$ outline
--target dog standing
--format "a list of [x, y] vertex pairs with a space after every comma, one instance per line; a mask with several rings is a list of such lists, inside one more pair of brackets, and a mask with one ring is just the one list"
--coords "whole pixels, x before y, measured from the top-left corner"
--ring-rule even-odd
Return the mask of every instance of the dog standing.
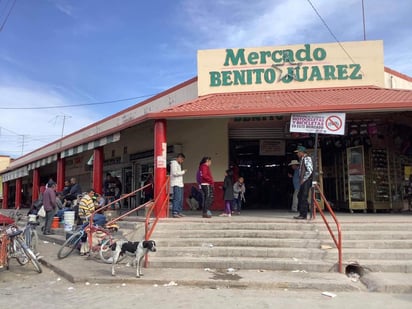
[[145, 241], [138, 242], [122, 241], [118, 241], [110, 246], [112, 253], [112, 276], [116, 275], [115, 274], [115, 266], [119, 261], [120, 257], [124, 256], [124, 255], [128, 256], [133, 257], [133, 265], [137, 264], [136, 265], [136, 277], [139, 278], [143, 275], [141, 270], [143, 257], [150, 252], [156, 252], [156, 245], [155, 241], [151, 240], [143, 240]]

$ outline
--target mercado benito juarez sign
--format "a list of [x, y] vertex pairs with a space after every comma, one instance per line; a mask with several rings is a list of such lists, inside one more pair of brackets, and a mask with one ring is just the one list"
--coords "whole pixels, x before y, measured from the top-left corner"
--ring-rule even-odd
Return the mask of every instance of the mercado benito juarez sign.
[[384, 87], [383, 41], [361, 41], [321, 44], [309, 44], [275, 47], [245, 48], [233, 48], [213, 50], [198, 50], [198, 96], [214, 93], [275, 90], [334, 87], [372, 85]]

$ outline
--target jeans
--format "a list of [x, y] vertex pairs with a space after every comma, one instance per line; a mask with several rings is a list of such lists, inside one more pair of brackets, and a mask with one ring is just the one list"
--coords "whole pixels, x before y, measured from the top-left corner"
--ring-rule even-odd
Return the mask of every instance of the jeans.
[[292, 204], [291, 211], [295, 212], [298, 211], [298, 197], [299, 189], [294, 189], [292, 200]]
[[175, 186], [172, 187], [173, 191], [172, 210], [172, 214], [174, 215], [179, 214], [182, 212], [183, 204], [183, 187]]
[[312, 179], [310, 178], [301, 184], [298, 195], [298, 207], [299, 215], [306, 218], [308, 213], [309, 208], [309, 204], [308, 199], [312, 183]]
[[213, 186], [209, 185], [201, 185], [201, 187], [203, 194], [203, 203], [202, 208], [203, 214], [206, 214], [210, 209], [213, 203], [214, 199], [214, 197]]

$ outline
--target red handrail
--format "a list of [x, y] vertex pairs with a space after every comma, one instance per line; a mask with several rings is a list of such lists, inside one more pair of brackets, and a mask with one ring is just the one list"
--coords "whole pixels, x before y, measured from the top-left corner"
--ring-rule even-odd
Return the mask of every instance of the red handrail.
[[[316, 207], [322, 217], [331, 236], [337, 248], [338, 252], [338, 271], [343, 274], [342, 263], [342, 235], [341, 226], [336, 216], [329, 203], [325, 197], [318, 184], [314, 182], [313, 199], [314, 203]], [[322, 200], [323, 200], [325, 205], [333, 219], [336, 225], [338, 234], [338, 240], [332, 230], [316, 198], [316, 190], [320, 195]], [[313, 207], [313, 218], [316, 218], [316, 209]]]
[[[170, 216], [169, 215], [169, 199], [170, 183], [170, 179], [168, 176], [165, 183], [156, 197], [153, 203], [148, 207], [146, 215], [145, 226], [145, 240], [149, 240], [154, 231], [155, 228], [159, 220], [159, 216], [156, 216], [150, 227], [149, 228], [150, 223], [151, 215], [154, 209], [159, 202], [161, 203], [160, 207], [158, 209], [158, 213], [163, 213], [163, 212], [166, 206], [166, 217]], [[144, 264], [145, 269], [148, 265], [148, 254], [146, 254]], [[166, 197], [163, 201], [159, 201], [159, 198], [162, 197], [164, 192], [166, 192]]]

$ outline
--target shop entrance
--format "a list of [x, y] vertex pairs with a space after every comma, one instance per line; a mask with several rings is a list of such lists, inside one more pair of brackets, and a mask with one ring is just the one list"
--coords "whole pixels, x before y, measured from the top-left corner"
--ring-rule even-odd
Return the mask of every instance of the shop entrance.
[[244, 177], [246, 186], [246, 202], [243, 209], [290, 209], [291, 198], [293, 191], [291, 180], [288, 176], [288, 159], [286, 155], [279, 156], [271, 155], [261, 155], [260, 146], [260, 140], [230, 140], [230, 160], [235, 168], [235, 175]]

